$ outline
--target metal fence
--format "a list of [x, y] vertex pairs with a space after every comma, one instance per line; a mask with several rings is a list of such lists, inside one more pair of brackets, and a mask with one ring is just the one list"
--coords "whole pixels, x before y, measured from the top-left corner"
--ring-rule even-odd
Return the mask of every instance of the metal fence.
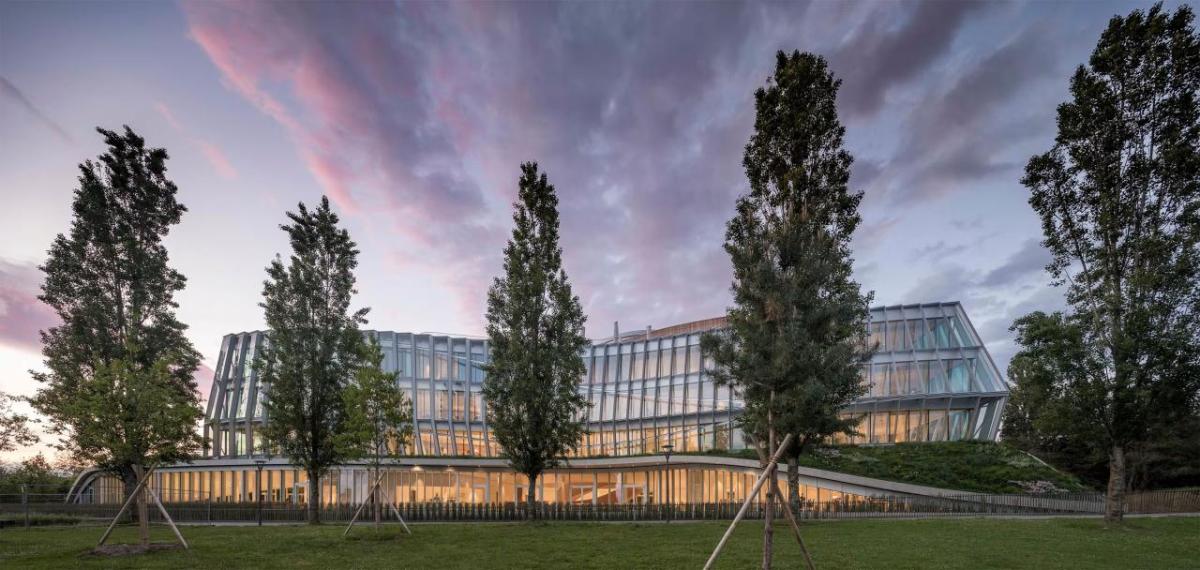
[[[969, 494], [937, 497], [856, 497], [818, 503], [801, 500], [795, 510], [801, 519], [918, 518], [965, 516], [1035, 516], [1098, 515], [1103, 512], [1104, 496], [1093, 492], [1042, 496]], [[726, 520], [734, 518], [741, 503], [665, 504], [577, 504], [543, 503], [534, 506], [536, 518], [554, 521], [600, 521]], [[121, 505], [67, 503], [61, 494], [26, 493], [19, 495], [0, 495], [0, 527], [106, 523], [116, 515]], [[260, 516], [266, 523], [303, 522], [307, 516], [306, 505], [287, 503], [250, 503], [194, 501], [163, 503], [174, 521], [182, 523], [237, 523], [256, 522]], [[395, 506], [407, 522], [456, 522], [517, 521], [529, 518], [529, 508], [523, 503], [479, 503], [402, 503]], [[1126, 496], [1126, 512], [1133, 514], [1200, 512], [1200, 489], [1132, 493]], [[359, 506], [344, 504], [320, 508], [321, 518], [326, 521], [348, 521]], [[764, 504], [751, 504], [747, 517], [754, 520], [763, 516]], [[162, 522], [161, 514], [151, 507], [150, 520]]]

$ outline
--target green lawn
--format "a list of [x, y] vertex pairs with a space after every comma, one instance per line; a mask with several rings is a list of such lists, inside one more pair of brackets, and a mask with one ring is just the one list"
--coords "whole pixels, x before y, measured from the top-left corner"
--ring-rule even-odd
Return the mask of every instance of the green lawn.
[[[433, 568], [700, 568], [725, 527], [721, 523], [629, 524], [556, 523], [552, 524], [433, 524], [413, 526], [415, 535], [405, 537], [392, 525], [373, 538], [370, 528], [355, 529], [349, 540], [341, 538], [342, 527], [184, 527], [193, 550], [158, 552], [134, 557], [102, 558], [85, 555], [102, 531], [98, 528], [0, 529], [0, 568], [142, 567], [147, 568], [269, 568], [394, 567]], [[1195, 568], [1200, 566], [1200, 518], [1133, 519], [1112, 529], [1093, 519], [1010, 520], [994, 519], [817, 522], [805, 524], [804, 532], [818, 568]], [[718, 564], [724, 568], [748, 568], [757, 565], [762, 523], [752, 521], [740, 527]], [[777, 567], [794, 568], [800, 565], [799, 550], [785, 527], [776, 527]], [[117, 542], [133, 542], [135, 530], [123, 527], [113, 534]], [[155, 528], [155, 540], [169, 541], [168, 530]]]
[[[1087, 489], [1073, 476], [1059, 471], [1020, 451], [1003, 444], [988, 442], [963, 441], [955, 442], [906, 443], [876, 446], [834, 446], [814, 451], [802, 456], [800, 463], [804, 466], [887, 480], [984, 493], [1022, 493], [1022, 488], [1013, 481], [1048, 481], [1064, 491], [1082, 491]], [[724, 454], [753, 459], [758, 459], [752, 450]]]

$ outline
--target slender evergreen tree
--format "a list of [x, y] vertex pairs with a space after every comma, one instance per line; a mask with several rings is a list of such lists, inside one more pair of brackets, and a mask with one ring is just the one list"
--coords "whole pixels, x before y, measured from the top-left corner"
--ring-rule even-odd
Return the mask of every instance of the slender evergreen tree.
[[289, 236], [292, 252], [286, 264], [278, 255], [267, 268], [268, 278], [264, 283], [262, 306], [268, 328], [266, 345], [257, 353], [254, 364], [264, 391], [267, 422], [261, 430], [266, 440], [307, 472], [307, 517], [310, 524], [320, 523], [320, 479], [329, 469], [354, 453], [344, 436], [347, 429], [343, 392], [360, 367], [363, 338], [358, 328], [369, 309], [349, 310], [355, 283], [358, 250], [346, 230], [338, 226], [339, 218], [331, 209], [328, 199], [323, 197], [318, 207], [311, 211], [301, 202], [296, 213], [286, 214], [292, 223], [280, 226]]
[[[714, 360], [713, 380], [733, 387], [743, 396], [747, 410], [738, 419], [765, 459], [773, 455], [783, 434], [793, 434], [794, 446], [786, 452], [792, 458], [832, 434], [853, 431], [853, 419], [839, 416], [839, 411], [861, 394], [860, 366], [872, 353], [865, 343], [870, 294], [863, 294], [851, 274], [850, 240], [861, 219], [857, 209], [863, 194], [847, 188], [852, 156], [841, 147], [844, 130], [837, 117], [835, 101], [839, 84], [821, 57], [812, 54], [778, 52], [774, 76], [755, 93], [756, 113], [755, 130], [746, 148], [743, 162], [750, 184], [750, 192], [738, 199], [736, 216], [728, 223], [725, 246], [734, 267], [733, 305], [728, 311], [728, 329], [703, 336], [702, 347]], [[772, 475], [764, 531], [763, 568], [772, 563], [772, 501], [778, 499]]]
[[[1030, 158], [1022, 181], [1031, 191], [1029, 202], [1042, 221], [1045, 245], [1053, 257], [1047, 269], [1058, 284], [1066, 286], [1069, 313], [1061, 318], [1018, 321], [1017, 328], [1058, 326], [1058, 332], [1018, 337], [1063, 344], [1050, 349], [1026, 343], [1024, 355], [1071, 355], [1083, 350], [1092, 364], [1077, 373], [1053, 379], [1051, 393], [1059, 410], [1073, 408], [1090, 420], [1065, 427], [1089, 430], [1086, 439], [1108, 454], [1109, 471], [1105, 517], [1110, 521], [1122, 519], [1128, 448], [1146, 441], [1157, 423], [1174, 421], [1195, 413], [1197, 369], [1200, 363], [1200, 45], [1191, 8], [1184, 4], [1170, 14], [1159, 5], [1110, 20], [1086, 66], [1079, 66], [1070, 82], [1071, 99], [1058, 107], [1058, 136], [1050, 151]], [[1072, 368], [1067, 363], [1049, 368]]]
[[496, 278], [488, 294], [487, 328], [491, 349], [491, 360], [485, 367], [484, 395], [488, 403], [488, 420], [503, 454], [514, 470], [526, 474], [529, 484], [526, 496], [529, 516], [535, 516], [537, 478], [546, 470], [555, 467], [567, 452], [577, 449], [584, 432], [582, 413], [587, 404], [576, 388], [585, 371], [581, 352], [589, 345], [584, 333], [585, 318], [578, 297], [574, 296], [562, 265], [556, 192], [544, 174], [539, 174], [536, 163], [522, 164], [518, 198], [514, 206], [514, 228], [504, 253], [504, 274]]
[[[364, 346], [362, 365], [355, 374], [354, 380], [344, 391], [344, 404], [348, 414], [345, 432], [346, 444], [353, 456], [365, 457], [371, 465], [372, 483], [379, 478], [383, 459], [397, 457], [410, 442], [412, 431], [412, 404], [398, 384], [398, 373], [384, 371], [383, 366], [384, 355], [377, 339], [372, 337]], [[378, 488], [372, 487], [372, 499], [375, 527], [381, 523], [382, 506]]]
[[[97, 128], [109, 149], [103, 154], [80, 165], [79, 187], [74, 191], [71, 231], [56, 237], [41, 268], [45, 275], [40, 299], [55, 311], [62, 324], [41, 332], [46, 371], [31, 373], [42, 385], [31, 403], [48, 418], [47, 430], [60, 436], [59, 446], [77, 460], [110, 471], [121, 478], [128, 494], [138, 482], [138, 474], [150, 465], [187, 459], [201, 449], [202, 441], [193, 428], [201, 413], [194, 375], [200, 356], [185, 335], [186, 326], [176, 318], [174, 294], [185, 287], [185, 277], [171, 267], [163, 240], [187, 209], [176, 200], [177, 187], [166, 176], [168, 155], [164, 149], [147, 147], [144, 140], [127, 127], [120, 133]], [[151, 394], [164, 411], [142, 405]], [[143, 500], [137, 512], [146, 513]], [[177, 429], [182, 420], [188, 429]]]

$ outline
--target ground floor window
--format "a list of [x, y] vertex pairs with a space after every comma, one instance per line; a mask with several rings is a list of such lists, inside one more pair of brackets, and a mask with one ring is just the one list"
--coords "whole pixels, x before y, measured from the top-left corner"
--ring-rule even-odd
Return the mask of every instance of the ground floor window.
[[[557, 470], [543, 474], [536, 482], [537, 497], [540, 502], [583, 505], [624, 505], [741, 503], [752, 488], [759, 472], [749, 469], [681, 465], [628, 469], [593, 469]], [[305, 504], [308, 493], [306, 474], [299, 470], [274, 466], [258, 471], [254, 468], [220, 469], [187, 468], [159, 470], [151, 484], [166, 502], [254, 503], [261, 497], [266, 504]], [[509, 471], [490, 469], [459, 470], [447, 468], [392, 467], [384, 470], [382, 484], [388, 499], [392, 503], [472, 504], [525, 502], [529, 487], [526, 476]], [[373, 475], [365, 466], [332, 470], [321, 480], [321, 501], [323, 505], [358, 504], [368, 499]], [[87, 494], [100, 503], [121, 503], [125, 494], [118, 478], [107, 475], [96, 478]], [[798, 491], [802, 500], [813, 504], [844, 500], [849, 495], [840, 490], [804, 484]], [[765, 488], [759, 491], [759, 500], [765, 500]]]

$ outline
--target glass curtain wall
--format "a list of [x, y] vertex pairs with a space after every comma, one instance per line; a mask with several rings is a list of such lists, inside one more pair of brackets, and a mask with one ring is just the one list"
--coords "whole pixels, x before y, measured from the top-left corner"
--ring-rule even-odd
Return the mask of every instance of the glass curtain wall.
[[[877, 351], [861, 372], [865, 395], [846, 411], [862, 416], [863, 436], [838, 440], [857, 443], [887, 443], [968, 439], [995, 439], [1007, 386], [957, 302], [872, 308], [868, 329]], [[650, 329], [594, 342], [583, 354], [586, 371], [578, 388], [591, 406], [582, 413], [589, 430], [575, 455], [589, 457], [659, 454], [669, 443], [675, 452], [692, 452], [746, 447], [733, 421], [743, 405], [735, 391], [714, 385], [706, 372], [711, 363], [700, 351], [700, 333], [723, 326], [720, 318], [657, 330]], [[397, 374], [399, 386], [410, 396], [414, 421], [412, 442], [395, 450], [401, 455], [451, 457], [496, 457], [499, 452], [491, 438], [482, 389], [489, 348], [485, 339], [442, 335], [367, 331], [383, 348], [385, 369]], [[225, 336], [219, 356], [204, 429], [213, 442], [210, 457], [243, 457], [266, 452], [256, 429], [268, 420], [262, 407], [265, 396], [249, 363], [266, 335], [256, 332]]]

